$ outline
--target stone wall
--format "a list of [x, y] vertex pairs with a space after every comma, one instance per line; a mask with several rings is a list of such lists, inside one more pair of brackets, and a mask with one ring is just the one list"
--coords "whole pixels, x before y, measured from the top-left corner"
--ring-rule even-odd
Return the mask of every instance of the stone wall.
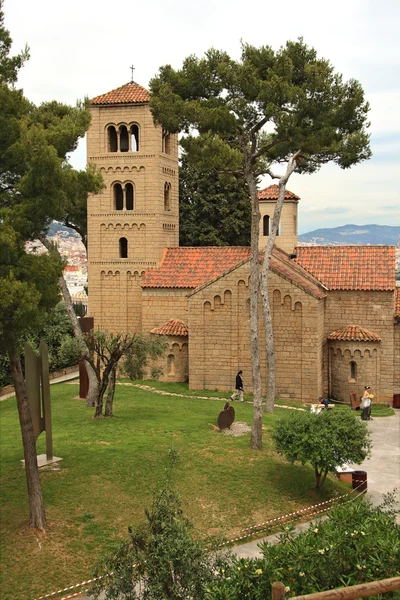
[[[342, 329], [350, 325], [358, 325], [378, 335], [382, 340], [379, 345], [362, 343], [355, 347], [350, 344], [341, 344], [341, 352], [346, 358], [348, 366], [351, 360], [357, 361], [360, 355], [354, 356], [355, 349], [360, 351], [365, 359], [365, 351], [369, 350], [372, 358], [374, 349], [377, 354], [377, 372], [373, 366], [374, 360], [370, 362], [372, 371], [369, 375], [365, 367], [360, 365], [356, 382], [350, 386], [360, 397], [366, 384], [374, 388], [375, 401], [382, 402], [391, 402], [393, 394], [394, 376], [393, 367], [394, 345], [394, 329], [393, 324], [394, 302], [394, 293], [381, 291], [330, 291], [326, 300], [325, 323], [324, 339], [334, 331]], [[324, 354], [324, 364], [328, 366], [328, 347], [325, 343]], [[329, 381], [324, 381], [324, 387], [329, 388]], [[347, 381], [349, 370], [349, 366], [344, 377]], [[328, 369], [324, 369], [324, 373], [328, 374]], [[335, 394], [335, 390], [331, 389], [331, 393]]]
[[394, 388], [393, 393], [398, 394], [400, 393], [400, 319], [396, 319], [394, 327], [394, 353], [393, 357], [394, 361], [393, 368], [394, 376], [394, 380], [393, 384]]
[[[243, 370], [245, 390], [251, 391], [251, 364], [249, 318], [249, 265], [247, 263], [189, 296], [189, 329], [190, 343], [189, 384], [192, 389], [209, 389], [228, 390], [234, 387], [235, 376], [239, 368]], [[323, 303], [288, 281], [271, 272], [270, 277], [270, 296], [272, 300], [277, 380], [277, 396], [309, 401], [317, 397], [322, 392], [322, 362], [321, 339], [323, 332]], [[260, 336], [263, 394], [266, 388], [265, 338], [260, 304]]]
[[377, 392], [380, 388], [380, 375], [379, 371], [380, 355], [380, 350], [379, 343], [372, 344], [368, 344], [364, 342], [330, 342], [329, 354], [330, 390], [329, 397], [342, 402], [350, 403], [350, 394], [355, 393], [358, 399], [363, 395], [365, 385], [371, 385], [371, 392], [378, 402], [378, 397]]

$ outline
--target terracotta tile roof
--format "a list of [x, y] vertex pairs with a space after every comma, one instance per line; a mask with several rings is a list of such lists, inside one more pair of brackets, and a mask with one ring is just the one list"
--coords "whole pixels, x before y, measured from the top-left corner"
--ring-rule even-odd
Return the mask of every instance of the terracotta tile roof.
[[272, 254], [270, 264], [270, 268], [283, 278], [288, 280], [316, 298], [321, 299], [326, 297], [326, 293], [318, 280], [300, 266], [283, 251], [275, 247]]
[[142, 283], [142, 287], [147, 288], [159, 287], [166, 288], [195, 288], [220, 275], [249, 257], [251, 252], [249, 247], [180, 247], [166, 249], [159, 269], [148, 269], [145, 273]]
[[[269, 200], [277, 200], [279, 192], [279, 187], [277, 184], [273, 184], [264, 189], [259, 192], [258, 196], [260, 200], [264, 199]], [[286, 190], [285, 195], [285, 199], [295, 199], [299, 200], [300, 198], [295, 194], [288, 190]]]
[[395, 315], [396, 317], [400, 317], [400, 287], [398, 286], [397, 285], [395, 292]]
[[152, 329], [150, 333], [162, 335], [187, 336], [188, 336], [188, 328], [182, 321], [178, 320], [170, 319], [168, 322], [163, 324], [156, 328]]
[[134, 82], [130, 82], [118, 88], [104, 94], [98, 96], [90, 100], [91, 105], [128, 104], [149, 102], [150, 96], [148, 90]]
[[335, 331], [328, 336], [328, 340], [341, 341], [352, 341], [375, 342], [380, 342], [381, 338], [377, 335], [357, 325], [350, 325], [342, 330]]
[[391, 246], [298, 246], [295, 251], [297, 255], [296, 262], [315, 277], [330, 290], [383, 290], [390, 291], [395, 289], [395, 247]]

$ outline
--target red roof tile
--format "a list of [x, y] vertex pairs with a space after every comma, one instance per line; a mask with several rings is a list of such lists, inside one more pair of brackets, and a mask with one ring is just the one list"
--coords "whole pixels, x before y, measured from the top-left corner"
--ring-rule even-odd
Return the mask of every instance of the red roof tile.
[[195, 288], [220, 275], [249, 257], [250, 253], [250, 247], [179, 247], [177, 248], [167, 248], [159, 269], [148, 269], [145, 273], [142, 283], [142, 287], [183, 288]]
[[90, 103], [93, 105], [128, 104], [149, 102], [150, 96], [148, 90], [134, 82], [131, 82], [111, 91], [91, 99]]
[[315, 277], [330, 290], [383, 290], [390, 291], [395, 289], [395, 248], [391, 246], [300, 246], [296, 248], [297, 257], [296, 262]]
[[400, 317], [400, 287], [398, 286], [395, 291], [395, 316]]
[[151, 333], [155, 334], [164, 335], [184, 336], [188, 336], [188, 328], [183, 322], [178, 320], [171, 319], [167, 322], [151, 330]]
[[275, 247], [272, 254], [270, 264], [270, 268], [283, 278], [288, 280], [316, 298], [321, 299], [326, 297], [326, 294], [319, 281], [307, 272], [284, 252], [281, 250]]
[[[278, 184], [273, 184], [259, 192], [258, 196], [260, 200], [266, 199], [267, 200], [278, 200], [279, 188]], [[299, 200], [300, 198], [295, 194], [288, 190], [286, 190], [285, 195], [285, 199], [295, 199]]]
[[350, 325], [344, 329], [333, 332], [328, 337], [329, 340], [340, 341], [353, 341], [376, 342], [380, 342], [381, 338], [377, 335], [357, 325]]

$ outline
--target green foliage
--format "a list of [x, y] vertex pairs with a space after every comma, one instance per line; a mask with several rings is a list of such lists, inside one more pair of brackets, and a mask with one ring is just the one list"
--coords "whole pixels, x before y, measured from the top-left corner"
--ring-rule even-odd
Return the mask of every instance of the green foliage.
[[[170, 478], [167, 476], [166, 482], [154, 495], [151, 508], [145, 511], [146, 520], [141, 526], [128, 528], [128, 540], [119, 545], [113, 553], [99, 562], [97, 566], [95, 576], [112, 573], [111, 577], [99, 582], [94, 590], [97, 598], [105, 587], [105, 600], [118, 600], [122, 596], [128, 600], [139, 598], [146, 600], [190, 600], [194, 598], [200, 600], [205, 597], [207, 585], [215, 578], [215, 569], [226, 562], [224, 555], [216, 556], [208, 552], [204, 543], [196, 540], [192, 536], [192, 525], [182, 511], [179, 494], [171, 487]], [[176, 459], [175, 452], [170, 460]]]
[[[250, 170], [256, 175], [267, 172], [270, 163], [286, 161], [299, 150], [302, 158], [299, 171], [315, 172], [324, 162], [333, 161], [344, 169], [371, 156], [367, 131], [369, 105], [365, 101], [361, 85], [355, 79], [344, 82], [342, 76], [336, 73], [329, 61], [318, 57], [316, 51], [300, 40], [288, 43], [276, 52], [269, 46], [257, 48], [247, 44], [242, 45], [241, 60], [232, 60], [227, 53], [213, 49], [208, 50], [202, 59], [192, 56], [185, 59], [181, 70], [174, 70], [169, 64], [160, 68], [159, 75], [150, 81], [151, 107], [155, 120], [170, 132], [197, 130], [200, 135], [213, 133], [224, 148], [225, 158], [230, 169], [236, 164], [242, 170]], [[214, 142], [211, 136], [207, 145], [213, 155]], [[266, 162], [257, 162], [262, 156]]]
[[[209, 160], [209, 153], [202, 153], [203, 138], [186, 138], [183, 142], [186, 152], [181, 156], [179, 176], [180, 246], [220, 246], [224, 245], [235, 246], [245, 246], [250, 244], [250, 212], [249, 191], [243, 177], [221, 172], [218, 168], [215, 160]], [[198, 153], [195, 146], [201, 146]]]
[[125, 356], [121, 371], [133, 380], [143, 379], [144, 372], [149, 360], [153, 360], [164, 355], [168, 342], [166, 337], [157, 335], [153, 336], [149, 336], [142, 334], [135, 337], [135, 340], [129, 349], [125, 354]]
[[266, 542], [259, 545], [264, 558], [254, 560], [236, 559], [226, 571], [223, 579], [213, 582], [207, 596], [207, 600], [225, 600], [229, 598], [250, 598], [258, 600], [271, 598], [271, 586], [274, 581], [281, 581], [285, 586], [288, 597], [313, 593], [345, 586], [350, 586], [400, 575], [400, 525], [396, 523], [396, 513], [393, 498], [389, 496], [381, 507], [375, 508], [363, 501], [350, 502], [337, 506], [330, 511], [327, 519], [313, 522], [306, 531], [296, 535], [293, 527], [287, 527], [281, 535], [279, 544], [272, 545]]
[[325, 410], [318, 414], [307, 412], [290, 414], [285, 418], [279, 419], [272, 434], [272, 438], [278, 452], [284, 455], [286, 459], [292, 463], [298, 461], [303, 464], [310, 463], [314, 468], [318, 488], [322, 487], [328, 472], [334, 472], [337, 467], [345, 463], [352, 463], [359, 464], [370, 455], [371, 445], [370, 436], [367, 426], [351, 411], [337, 413], [333, 410]]

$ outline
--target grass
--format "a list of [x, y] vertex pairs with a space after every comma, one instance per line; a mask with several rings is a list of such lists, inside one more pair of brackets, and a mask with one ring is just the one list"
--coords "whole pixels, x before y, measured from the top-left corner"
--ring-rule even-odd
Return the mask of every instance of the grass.
[[[142, 522], [144, 508], [149, 504], [153, 490], [164, 478], [168, 449], [172, 447], [179, 451], [180, 458], [175, 475], [185, 512], [194, 523], [198, 535], [222, 534], [229, 538], [242, 528], [331, 497], [335, 490], [348, 489], [332, 478], [327, 481], [325, 490], [317, 493], [312, 468], [289, 465], [273, 452], [268, 431], [281, 411], [264, 416], [263, 451], [254, 453], [249, 446], [249, 435], [238, 438], [223, 435], [212, 427], [224, 403], [215, 397], [224, 397], [220, 392], [193, 392], [193, 395], [207, 395], [212, 401], [161, 395], [129, 386], [117, 386], [114, 419], [92, 419], [93, 409], [87, 409], [83, 400], [72, 399], [78, 394], [78, 384], [52, 385], [53, 446], [55, 455], [64, 458], [57, 467], [42, 470], [41, 476], [48, 526], [45, 534], [34, 533], [27, 525], [29, 512], [24, 471], [21, 465], [22, 447], [15, 398], [0, 402], [1, 553], [2, 597], [8, 599], [29, 600], [90, 577], [96, 559], [126, 535], [128, 525]], [[252, 423], [252, 406], [246, 404], [235, 404], [236, 420]], [[142, 382], [175, 393], [189, 393], [185, 384], [160, 384], [156, 382]], [[42, 433], [37, 444], [38, 454], [45, 453], [45, 437]]]

